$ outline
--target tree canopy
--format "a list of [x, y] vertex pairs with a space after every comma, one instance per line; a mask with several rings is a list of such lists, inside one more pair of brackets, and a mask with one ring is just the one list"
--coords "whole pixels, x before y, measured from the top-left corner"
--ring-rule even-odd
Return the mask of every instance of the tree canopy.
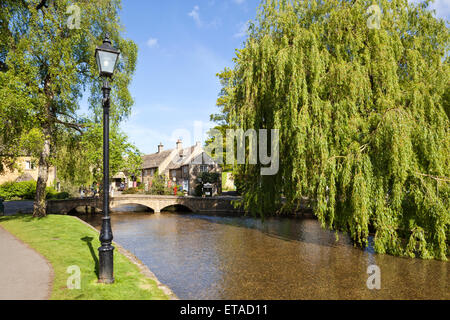
[[[130, 114], [133, 101], [128, 88], [136, 66], [137, 56], [137, 46], [133, 41], [123, 38], [121, 33], [123, 29], [119, 21], [120, 0], [84, 1], [55, 0], [49, 1], [35, 0], [13, 1], [2, 1], [0, 8], [0, 23], [2, 27], [0, 34], [0, 95], [2, 103], [0, 109], [0, 132], [3, 149], [0, 153], [12, 157], [18, 154], [14, 149], [27, 149], [30, 145], [30, 137], [35, 147], [32, 148], [39, 159], [39, 171], [35, 207], [35, 216], [45, 216], [45, 186], [47, 182], [49, 165], [57, 165], [66, 177], [70, 176], [70, 170], [75, 173], [87, 167], [69, 167], [76, 164], [89, 165], [87, 170], [96, 165], [98, 159], [94, 157], [89, 158], [94, 146], [98, 147], [99, 130], [101, 126], [102, 98], [102, 82], [99, 76], [94, 55], [96, 47], [101, 44], [107, 33], [116, 47], [122, 52], [112, 83], [111, 102], [111, 124], [113, 141], [112, 145], [122, 149], [121, 152], [112, 151], [112, 155], [123, 154], [136, 158], [138, 154], [126, 141], [125, 137], [118, 129], [120, 122]], [[89, 95], [90, 116], [83, 116], [79, 114], [81, 100], [86, 91]], [[73, 10], [75, 4], [78, 10]], [[18, 142], [25, 142], [24, 146]]]
[[368, 20], [374, 12], [366, 13], [373, 1], [321, 0], [294, 1], [280, 0], [264, 0], [261, 5], [256, 20], [250, 23], [247, 39], [242, 49], [237, 50], [232, 74], [224, 84], [220, 104], [228, 126], [245, 129], [280, 129], [280, 170], [275, 176], [261, 176], [259, 165], [244, 165], [235, 167], [235, 177], [243, 187], [243, 204], [247, 210], [262, 215], [275, 212], [289, 212], [297, 208], [301, 199], [305, 196], [312, 201], [316, 215], [324, 227], [348, 232], [355, 244], [363, 247], [368, 244], [369, 233], [374, 233], [374, 245], [377, 252], [414, 257], [446, 259], [449, 252], [450, 222], [449, 198], [450, 194], [449, 77], [449, 30], [444, 21], [436, 18], [429, 8], [429, 0], [415, 5], [406, 0], [376, 1], [381, 9], [380, 28], [369, 28]]

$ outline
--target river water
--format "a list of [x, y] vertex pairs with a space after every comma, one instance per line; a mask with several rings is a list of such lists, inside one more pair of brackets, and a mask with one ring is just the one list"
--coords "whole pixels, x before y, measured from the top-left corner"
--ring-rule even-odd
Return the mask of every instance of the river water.
[[[245, 217], [222, 217], [180, 213], [164, 213], [159, 216], [143, 213], [113, 213], [112, 219], [115, 241], [134, 254], [154, 272], [161, 282], [169, 286], [180, 299], [376, 299], [450, 299], [449, 262], [418, 260], [375, 254], [372, 248], [362, 250], [354, 247], [346, 236], [341, 234], [337, 243], [335, 233], [321, 229], [319, 221], [309, 218], [269, 218], [264, 223], [257, 219]], [[378, 265], [381, 273], [381, 289], [369, 290], [366, 283], [370, 275], [367, 270], [370, 265]], [[101, 222], [101, 215], [82, 218], [99, 230]]]

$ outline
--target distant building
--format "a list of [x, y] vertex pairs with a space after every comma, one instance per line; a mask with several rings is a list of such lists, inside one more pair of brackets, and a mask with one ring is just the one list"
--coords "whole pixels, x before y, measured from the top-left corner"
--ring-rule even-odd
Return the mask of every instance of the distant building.
[[[7, 182], [16, 182], [33, 181], [37, 181], [38, 175], [38, 166], [35, 164], [36, 160], [28, 156], [16, 158], [15, 167], [13, 170], [5, 169], [7, 170], [0, 175], [0, 184]], [[55, 167], [50, 167], [49, 169], [47, 186], [53, 186], [57, 180], [56, 175], [56, 171]]]
[[[213, 172], [220, 173], [222, 168], [211, 157], [207, 155], [200, 143], [187, 148], [183, 148], [181, 140], [178, 140], [175, 149], [164, 151], [164, 147], [161, 143], [158, 147], [158, 152], [153, 154], [147, 155], [143, 157], [142, 175], [142, 180], [147, 190], [151, 185], [154, 175], [158, 171], [160, 176], [166, 177], [169, 186], [175, 183], [180, 186], [191, 195], [195, 195], [195, 187], [200, 183], [199, 179], [203, 172]], [[216, 193], [220, 191], [220, 184], [215, 189]]]

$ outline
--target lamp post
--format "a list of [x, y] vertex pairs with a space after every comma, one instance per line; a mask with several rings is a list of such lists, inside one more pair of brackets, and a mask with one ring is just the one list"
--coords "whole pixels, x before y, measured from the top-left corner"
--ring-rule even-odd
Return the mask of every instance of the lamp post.
[[101, 246], [99, 249], [99, 283], [111, 284], [114, 283], [113, 268], [113, 254], [114, 248], [112, 245], [113, 236], [111, 226], [111, 221], [109, 213], [109, 124], [110, 102], [110, 95], [111, 89], [109, 81], [114, 72], [120, 53], [120, 51], [112, 47], [111, 42], [107, 34], [101, 46], [96, 48], [96, 59], [100, 74], [103, 78], [103, 98], [102, 102], [103, 106], [103, 190], [103, 212], [104, 216], [102, 220], [102, 227], [100, 235]]

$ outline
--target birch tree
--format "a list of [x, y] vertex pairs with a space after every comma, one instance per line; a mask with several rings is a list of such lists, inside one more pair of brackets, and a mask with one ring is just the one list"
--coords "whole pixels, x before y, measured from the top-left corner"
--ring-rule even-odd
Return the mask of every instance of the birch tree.
[[[2, 29], [2, 55], [3, 71], [0, 93], [4, 99], [2, 108], [25, 113], [20, 116], [21, 121], [13, 122], [12, 127], [24, 127], [21, 123], [31, 123], [33, 128], [38, 128], [42, 138], [39, 155], [37, 190], [33, 216], [41, 217], [46, 215], [45, 190], [48, 179], [48, 171], [58, 154], [55, 141], [66, 132], [74, 131], [81, 135], [90, 125], [78, 115], [81, 97], [85, 91], [90, 93], [89, 103], [93, 114], [101, 115], [101, 85], [94, 56], [96, 46], [100, 45], [107, 32], [114, 44], [122, 53], [112, 85], [111, 103], [112, 127], [129, 115], [133, 102], [128, 88], [135, 68], [137, 56], [137, 47], [133, 41], [125, 39], [121, 36], [122, 27], [119, 20], [120, 0], [83, 1], [53, 0], [2, 1], [0, 18], [7, 29]], [[7, 144], [11, 144], [6, 135]], [[3, 119], [7, 113], [2, 113]], [[73, 154], [75, 158], [81, 155]]]

